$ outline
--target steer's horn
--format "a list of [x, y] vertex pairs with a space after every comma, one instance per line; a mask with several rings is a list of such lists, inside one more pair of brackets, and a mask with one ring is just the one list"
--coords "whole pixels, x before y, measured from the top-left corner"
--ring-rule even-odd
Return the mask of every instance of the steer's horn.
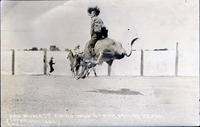
[[129, 55], [125, 54], [128, 58], [132, 53], [132, 46], [137, 39], [140, 39], [138, 38], [134, 38], [131, 42], [131, 49], [129, 54], [127, 54]]

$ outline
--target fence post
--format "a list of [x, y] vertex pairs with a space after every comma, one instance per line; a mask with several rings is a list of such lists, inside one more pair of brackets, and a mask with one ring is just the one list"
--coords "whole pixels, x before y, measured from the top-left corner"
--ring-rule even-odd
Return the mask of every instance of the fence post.
[[141, 58], [140, 71], [140, 75], [143, 76], [143, 72], [144, 66], [143, 65], [144, 55], [143, 57], [144, 53], [143, 55], [143, 50], [141, 50]]
[[16, 50], [12, 49], [12, 68], [11, 66], [12, 70], [12, 75], [16, 74], [15, 73], [15, 51]]
[[44, 49], [44, 58], [43, 59], [44, 65], [43, 69], [44, 67], [44, 75], [48, 74], [47, 73], [47, 51], [48, 50]]
[[176, 52], [175, 65], [175, 76], [178, 76], [178, 58], [179, 54], [178, 49], [178, 41], [176, 44]]

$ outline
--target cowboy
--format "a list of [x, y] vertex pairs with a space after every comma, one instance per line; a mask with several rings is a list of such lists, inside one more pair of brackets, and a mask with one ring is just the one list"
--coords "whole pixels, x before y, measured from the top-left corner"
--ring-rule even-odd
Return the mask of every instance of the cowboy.
[[99, 13], [100, 13], [100, 9], [96, 6], [97, 7], [92, 7], [88, 8], [88, 14], [91, 18], [91, 30], [90, 32], [91, 36], [91, 40], [89, 42], [88, 48], [91, 55], [94, 56], [95, 56], [94, 47], [97, 41], [100, 39], [107, 37], [107, 32], [102, 20], [98, 17]]

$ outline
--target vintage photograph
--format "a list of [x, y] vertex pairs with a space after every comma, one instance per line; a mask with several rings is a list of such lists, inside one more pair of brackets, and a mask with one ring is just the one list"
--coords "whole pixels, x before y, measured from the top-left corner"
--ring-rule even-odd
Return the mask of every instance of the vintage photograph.
[[175, 0], [171, 1], [155, 0], [30, 0], [3, 0], [1, 3], [1, 127], [60, 127], [83, 126], [193, 126], [199, 126], [200, 119], [199, 116], [199, 71], [199, 0]]

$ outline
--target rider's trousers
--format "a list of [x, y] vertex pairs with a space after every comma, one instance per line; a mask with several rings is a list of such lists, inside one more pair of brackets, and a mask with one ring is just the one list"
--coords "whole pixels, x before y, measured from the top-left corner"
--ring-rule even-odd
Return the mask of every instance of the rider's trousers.
[[95, 55], [94, 48], [94, 47], [96, 43], [100, 38], [97, 34], [93, 34], [91, 37], [91, 40], [89, 42], [88, 48], [91, 55], [94, 56]]

